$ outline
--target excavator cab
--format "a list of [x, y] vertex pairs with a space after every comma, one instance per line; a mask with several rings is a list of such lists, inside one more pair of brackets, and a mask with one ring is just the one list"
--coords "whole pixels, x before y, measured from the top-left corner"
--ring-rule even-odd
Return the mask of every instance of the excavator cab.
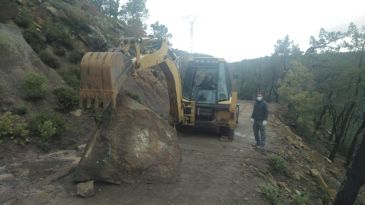
[[187, 68], [184, 69], [185, 73], [184, 78], [182, 82], [183, 86], [183, 99], [189, 101], [195, 101], [195, 117], [194, 128], [203, 128], [214, 129], [218, 131], [223, 135], [227, 136], [231, 139], [233, 139], [234, 129], [237, 123], [238, 115], [237, 96], [236, 92], [232, 92], [231, 79], [227, 68], [226, 63], [223, 59], [215, 58], [194, 58], [189, 60]]

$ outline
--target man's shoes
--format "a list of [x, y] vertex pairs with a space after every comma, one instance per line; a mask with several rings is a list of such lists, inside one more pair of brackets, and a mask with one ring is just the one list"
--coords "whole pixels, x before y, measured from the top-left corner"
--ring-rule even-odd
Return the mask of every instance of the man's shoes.
[[265, 145], [261, 144], [252, 144], [252, 147], [256, 148], [254, 149], [265, 150]]

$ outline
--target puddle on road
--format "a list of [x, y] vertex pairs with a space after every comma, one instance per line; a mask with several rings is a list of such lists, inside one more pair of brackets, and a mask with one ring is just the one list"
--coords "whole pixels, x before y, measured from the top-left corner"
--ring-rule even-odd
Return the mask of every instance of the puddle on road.
[[234, 135], [235, 133], [235, 135], [243, 138], [247, 136], [246, 135], [239, 132], [235, 131]]
[[242, 132], [235, 131], [235, 136], [242, 137], [240, 138], [245, 138], [254, 139], [254, 138], [253, 134], [248, 135], [246, 134], [240, 133]]

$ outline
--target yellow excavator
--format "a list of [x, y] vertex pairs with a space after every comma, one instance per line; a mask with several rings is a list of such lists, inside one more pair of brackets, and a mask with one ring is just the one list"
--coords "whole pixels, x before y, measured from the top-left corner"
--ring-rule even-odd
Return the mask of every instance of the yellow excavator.
[[121, 41], [120, 47], [106, 52], [92, 52], [86, 53], [81, 62], [81, 73], [80, 104], [83, 108], [92, 106], [105, 108], [109, 106], [116, 107], [116, 99], [126, 77], [142, 70], [157, 67], [161, 69], [165, 76], [167, 84], [170, 105], [169, 118], [170, 124], [176, 127], [178, 131], [187, 127], [200, 128], [213, 128], [219, 131], [221, 135], [227, 136], [229, 140], [233, 140], [234, 134], [234, 130], [237, 125], [239, 108], [237, 104], [237, 92], [232, 90], [230, 77], [225, 61], [221, 59], [209, 57], [192, 58], [188, 60], [186, 69], [184, 67], [184, 79], [181, 79], [179, 64], [176, 56], [169, 47], [168, 41], [163, 39], [158, 39], [148, 38], [144, 39], [138, 38], [126, 38]]

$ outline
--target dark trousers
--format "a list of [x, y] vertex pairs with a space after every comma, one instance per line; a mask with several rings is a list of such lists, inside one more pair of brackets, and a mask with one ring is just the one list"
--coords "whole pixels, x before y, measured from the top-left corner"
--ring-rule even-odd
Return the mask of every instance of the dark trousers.
[[266, 135], [265, 132], [265, 126], [263, 125], [263, 121], [257, 121], [255, 120], [253, 124], [253, 129], [256, 142], [256, 145], [260, 146], [264, 146], [265, 144]]

